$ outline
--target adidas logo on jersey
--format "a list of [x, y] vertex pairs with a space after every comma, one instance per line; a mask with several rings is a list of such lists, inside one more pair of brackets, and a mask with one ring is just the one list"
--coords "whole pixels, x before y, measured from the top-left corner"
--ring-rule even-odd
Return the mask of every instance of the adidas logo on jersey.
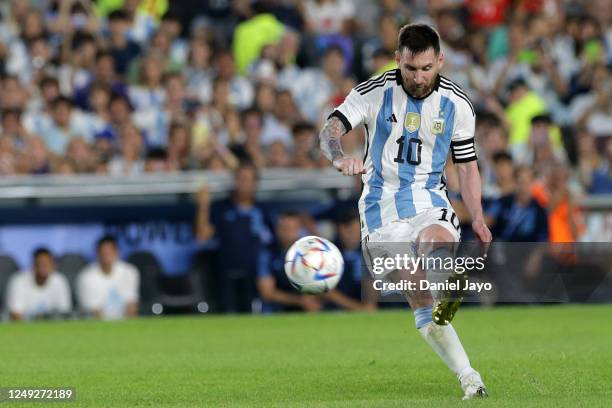
[[392, 112], [392, 115], [387, 118], [386, 121], [389, 122], [393, 123], [397, 123], [397, 121], [396, 117]]

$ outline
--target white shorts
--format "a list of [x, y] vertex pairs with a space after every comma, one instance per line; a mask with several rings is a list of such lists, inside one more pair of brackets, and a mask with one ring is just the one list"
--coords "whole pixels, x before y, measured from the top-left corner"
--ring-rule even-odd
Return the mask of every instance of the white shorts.
[[419, 233], [424, 229], [432, 225], [440, 225], [449, 231], [455, 243], [459, 242], [461, 234], [458, 218], [452, 208], [441, 208], [437, 207], [426, 210], [412, 217], [394, 221], [370, 233], [362, 242], [362, 251], [367, 269], [374, 278], [383, 277], [394, 271], [396, 268], [379, 268], [378, 272], [374, 269], [376, 258], [393, 258], [404, 255], [415, 256], [416, 252], [416, 243]]
[[416, 242], [420, 232], [431, 225], [439, 225], [447, 229], [452, 236], [455, 242], [460, 242], [461, 232], [458, 218], [452, 208], [444, 208], [436, 207], [424, 211], [412, 217], [397, 220], [379, 228], [371, 233], [366, 238], [366, 242], [384, 242], [407, 243], [412, 243]]

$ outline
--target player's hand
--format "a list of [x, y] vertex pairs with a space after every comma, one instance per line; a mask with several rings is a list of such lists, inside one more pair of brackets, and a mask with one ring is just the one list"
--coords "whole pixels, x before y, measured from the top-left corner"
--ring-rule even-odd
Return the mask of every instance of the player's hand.
[[344, 175], [351, 176], [359, 174], [364, 174], [365, 170], [363, 164], [363, 160], [349, 157], [343, 157], [338, 159], [337, 159], [332, 162], [333, 166]]
[[472, 221], [472, 227], [473, 231], [478, 239], [484, 244], [484, 254], [485, 258], [492, 240], [492, 235], [484, 220], [480, 219]]
[[321, 303], [316, 297], [309, 295], [302, 295], [300, 299], [300, 305], [304, 311], [309, 312], [315, 312], [320, 311], [322, 307]]

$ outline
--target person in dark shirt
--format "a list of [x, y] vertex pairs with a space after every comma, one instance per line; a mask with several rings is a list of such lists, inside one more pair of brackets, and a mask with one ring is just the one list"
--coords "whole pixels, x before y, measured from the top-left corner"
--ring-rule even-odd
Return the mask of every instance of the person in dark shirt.
[[140, 46], [135, 42], [128, 38], [127, 34], [130, 24], [128, 16], [123, 10], [117, 10], [110, 13], [108, 17], [109, 38], [110, 46], [110, 51], [114, 58], [116, 71], [120, 75], [124, 75], [127, 73], [130, 63], [140, 54], [141, 50]]
[[285, 273], [284, 266], [285, 255], [290, 246], [299, 239], [302, 226], [300, 215], [294, 212], [284, 212], [279, 217], [275, 228], [276, 236], [276, 241], [270, 248], [260, 253], [257, 271], [257, 286], [260, 296], [264, 302], [263, 312], [302, 310], [310, 312], [320, 311], [322, 303], [317, 297], [298, 293], [291, 285]]
[[255, 202], [255, 195], [258, 177], [256, 169], [251, 163], [242, 163], [234, 174], [234, 188], [231, 197], [209, 204], [209, 195], [203, 190], [198, 196], [198, 209], [196, 219], [196, 233], [198, 240], [205, 241], [214, 238], [217, 244], [217, 273], [218, 291], [221, 310], [231, 312], [252, 312], [252, 303], [256, 296], [255, 285], [256, 268], [260, 252], [272, 243], [272, 224], [265, 209]]
[[514, 242], [543, 242], [548, 240], [548, 218], [546, 210], [538, 204], [532, 195], [533, 173], [529, 167], [517, 167], [515, 171], [515, 192], [501, 197], [493, 202], [486, 211], [493, 227], [492, 232], [494, 238], [499, 241]]
[[341, 279], [335, 291], [332, 292], [326, 297], [330, 300], [341, 306], [355, 310], [375, 310], [377, 306], [376, 303], [376, 293], [372, 285], [372, 281], [364, 266], [362, 257], [360, 235], [360, 221], [358, 212], [354, 209], [346, 212], [337, 219], [337, 234], [338, 238], [337, 245], [344, 259], [344, 271]]

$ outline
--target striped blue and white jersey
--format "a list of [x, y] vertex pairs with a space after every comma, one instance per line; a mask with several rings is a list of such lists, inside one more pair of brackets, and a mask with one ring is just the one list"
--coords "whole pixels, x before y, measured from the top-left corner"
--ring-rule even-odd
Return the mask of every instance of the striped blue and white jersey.
[[423, 98], [410, 97], [403, 87], [399, 69], [395, 69], [360, 84], [353, 89], [344, 101], [331, 115], [339, 118], [348, 131], [362, 123], [366, 130], [366, 140], [364, 164], [367, 173], [363, 177], [364, 187], [359, 203], [362, 239], [375, 230], [396, 220], [411, 217], [428, 209], [436, 207], [450, 208], [444, 176], [444, 167], [450, 149], [454, 163], [468, 162], [477, 159], [474, 145], [475, 113], [472, 105], [463, 91], [450, 80], [439, 75], [431, 93]]

